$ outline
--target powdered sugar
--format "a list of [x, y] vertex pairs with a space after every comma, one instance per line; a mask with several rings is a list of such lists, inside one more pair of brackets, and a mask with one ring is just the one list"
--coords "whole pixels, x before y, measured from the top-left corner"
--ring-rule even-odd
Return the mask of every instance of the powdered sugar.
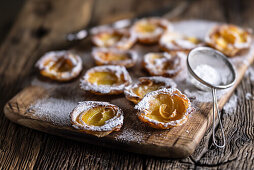
[[51, 98], [48, 98], [36, 101], [36, 103], [29, 108], [34, 111], [34, 116], [36, 116], [46, 120], [47, 121], [51, 122], [59, 126], [70, 126], [70, 119], [69, 114], [77, 104], [77, 102], [69, 100], [53, 98], [54, 97], [49, 97]]
[[[175, 55], [174, 56], [168, 53], [164, 52], [165, 53], [147, 53], [144, 57], [144, 63], [145, 67], [149, 72], [150, 74], [155, 75], [161, 75], [171, 77], [175, 76], [181, 69], [181, 58], [180, 58], [178, 53]], [[167, 67], [166, 63], [170, 65], [170, 67]], [[166, 65], [166, 69], [165, 67]]]
[[135, 92], [134, 94], [133, 89], [139, 87], [140, 84], [142, 84], [142, 81], [147, 80], [149, 80], [155, 83], [163, 83], [164, 85], [160, 87], [163, 88], [167, 87], [170, 88], [176, 88], [177, 85], [176, 84], [172, 79], [164, 77], [158, 76], [155, 76], [151, 77], [141, 77], [139, 78], [139, 82], [135, 83], [132, 84], [126, 87], [124, 92], [126, 96], [127, 95], [134, 97], [138, 97], [139, 99], [139, 97]]
[[[220, 84], [221, 82], [221, 77], [219, 73], [213, 68], [210, 66], [206, 64], [200, 64], [202, 65], [198, 65], [194, 70], [195, 74], [200, 78], [210, 84], [216, 86]], [[191, 82], [198, 88], [202, 90], [205, 90], [207, 91], [211, 88], [208, 88], [204, 85], [198, 81], [194, 78], [191, 78]]]
[[152, 100], [156, 99], [156, 96], [160, 94], [167, 94], [173, 96], [173, 95], [177, 95], [182, 94], [179, 90], [174, 88], [170, 88], [168, 89], [164, 88], [164, 89], [157, 90], [149, 93], [145, 95], [145, 97], [136, 105], [135, 106], [135, 110], [136, 108], [139, 112], [138, 111], [139, 116], [140, 116], [144, 119], [155, 124], [161, 124], [165, 127], [172, 126], [174, 126], [178, 124], [188, 116], [193, 110], [193, 109], [189, 100], [185, 95], [181, 96], [182, 98], [188, 102], [188, 107], [186, 111], [183, 115], [182, 120], [178, 120], [170, 121], [166, 123], [162, 122], [160, 122], [157, 120], [152, 119], [144, 115], [144, 117], [141, 113], [145, 111], [149, 110], [151, 103]]
[[[130, 84], [132, 81], [131, 77], [130, 76], [125, 67], [121, 66], [108, 65], [104, 66], [100, 66], [94, 67], [88, 70], [83, 78], [82, 80], [81, 78], [80, 85], [81, 89], [88, 91], [98, 92], [104, 94], [109, 94], [109, 93], [114, 91], [123, 92], [124, 89], [126, 85]], [[93, 72], [99, 72], [101, 71], [110, 72], [114, 73], [117, 77], [119, 79], [120, 79], [124, 78], [124, 82], [122, 84], [110, 85], [101, 85], [93, 84], [88, 81], [89, 77], [89, 74]]]
[[[131, 32], [135, 35], [136, 35], [138, 39], [145, 42], [145, 41], [150, 42], [154, 42], [158, 41], [160, 37], [163, 33], [164, 31], [168, 30], [172, 30], [172, 26], [171, 25], [166, 19], [154, 17], [150, 17], [152, 18], [147, 18], [141, 19], [135, 22], [131, 29]], [[144, 32], [146, 31], [140, 31], [139, 29], [143, 27], [147, 27], [149, 26], [154, 26], [154, 30], [152, 31]]]
[[232, 114], [235, 110], [236, 109], [238, 100], [236, 95], [234, 94], [233, 94], [227, 103], [223, 106], [223, 110], [224, 110], [226, 114]]
[[[73, 123], [73, 127], [83, 130], [100, 131], [110, 131], [117, 127], [122, 125], [123, 123], [123, 113], [120, 108], [107, 102], [88, 101], [83, 101], [85, 102], [80, 102], [71, 113], [71, 119]], [[97, 106], [108, 107], [112, 108], [115, 112], [115, 113], [114, 117], [106, 121], [105, 120], [105, 124], [101, 126], [87, 125], [81, 118], [85, 111], [92, 109], [93, 108]], [[81, 123], [77, 122], [77, 120], [78, 118]]]
[[120, 141], [127, 142], [131, 141], [139, 143], [143, 140], [144, 136], [144, 132], [140, 131], [136, 131], [136, 130], [129, 128], [131, 129], [123, 129], [122, 133], [116, 136], [116, 140]]
[[248, 100], [254, 100], [254, 96], [250, 93], [246, 93], [245, 98]]
[[[37, 67], [41, 70], [42, 70], [52, 77], [53, 77], [58, 80], [62, 81], [65, 80], [69, 80], [74, 78], [78, 76], [82, 69], [82, 61], [80, 57], [81, 56], [75, 55], [69, 51], [50, 51], [52, 52], [48, 52], [41, 57], [36, 64]], [[56, 64], [62, 65], [61, 64], [63, 63], [57, 63], [59, 59], [61, 59], [62, 57], [65, 61], [66, 60], [72, 64], [72, 66], [71, 70], [66, 71], [62, 72], [58, 72], [54, 69], [51, 69], [52, 66]]]
[[[132, 50], [127, 50], [129, 51], [123, 50], [119, 50], [115, 48], [93, 48], [92, 53], [93, 58], [94, 56], [95, 61], [101, 64], [106, 65], [119, 65], [127, 67], [132, 67], [136, 62], [138, 57], [137, 52], [136, 52]], [[120, 60], [105, 60], [103, 57], [107, 55], [116, 55], [117, 58], [120, 55], [125, 56], [125, 58]]]

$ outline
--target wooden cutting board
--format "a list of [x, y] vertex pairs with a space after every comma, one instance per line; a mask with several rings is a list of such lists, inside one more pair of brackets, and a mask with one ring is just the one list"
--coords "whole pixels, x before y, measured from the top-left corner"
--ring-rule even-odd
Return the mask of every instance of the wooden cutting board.
[[[97, 96], [90, 93], [79, 90], [79, 78], [69, 83], [59, 83], [43, 78], [38, 75], [33, 79], [30, 86], [24, 89], [9, 101], [5, 106], [4, 111], [7, 118], [14, 122], [27, 127], [48, 133], [79, 141], [108, 147], [121, 149], [127, 151], [163, 157], [174, 158], [183, 158], [192, 154], [202, 138], [205, 132], [210, 126], [212, 122], [212, 98], [210, 92], [202, 92], [189, 83], [187, 71], [185, 64], [186, 54], [181, 54], [184, 65], [184, 69], [175, 79], [180, 90], [191, 98], [192, 105], [196, 108], [196, 112], [191, 115], [188, 121], [184, 125], [167, 130], [159, 130], [150, 128], [138, 120], [134, 108], [134, 104], [125, 99], [124, 95], [104, 96]], [[100, 138], [80, 132], [71, 126], [70, 121], [69, 112], [76, 106], [79, 101], [107, 101], [120, 107], [124, 112], [124, 125], [120, 131], [112, 133], [106, 137]], [[219, 107], [222, 108], [229, 98], [236, 87], [243, 77], [245, 72], [248, 67], [254, 60], [254, 43], [252, 43], [251, 49], [241, 56], [230, 59], [237, 71], [237, 79], [236, 83], [232, 88], [219, 92]], [[208, 29], [216, 23], [207, 21], [193, 20], [186, 21], [174, 22], [174, 26], [176, 31], [180, 32], [203, 39]], [[141, 67], [141, 63], [144, 53], [158, 51], [160, 49], [156, 46], [145, 46], [137, 44], [133, 49], [137, 51], [140, 55], [139, 60], [135, 67], [128, 70], [134, 81], [139, 77], [149, 76]], [[84, 65], [83, 75], [85, 71], [95, 65], [90, 54], [92, 47], [88, 37], [88, 40], [71, 50], [81, 55]]]

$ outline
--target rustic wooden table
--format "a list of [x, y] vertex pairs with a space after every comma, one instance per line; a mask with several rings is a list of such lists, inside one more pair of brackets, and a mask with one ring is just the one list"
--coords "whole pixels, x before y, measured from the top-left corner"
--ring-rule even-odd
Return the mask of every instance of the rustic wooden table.
[[155, 11], [162, 13], [169, 11], [166, 16], [170, 18], [191, 19], [206, 19], [233, 23], [254, 28], [254, 20], [252, 19], [254, 6], [254, 1], [226, 0], [221, 0], [213, 1], [209, 0], [179, 1], [178, 2], [162, 0], [159, 2], [155, 0], [148, 1], [144, 0], [137, 1], [133, 0], [107, 0], [106, 5], [104, 0], [27, 0], [14, 25], [0, 48], [0, 123], [0, 169], [75, 169], [165, 169], [203, 168], [212, 169], [254, 169], [254, 121], [253, 110], [254, 104], [253, 100], [246, 100], [245, 95], [248, 92], [254, 94], [253, 83], [247, 75], [234, 93], [238, 96], [238, 106], [229, 114], [226, 110], [222, 110], [223, 123], [225, 127], [225, 132], [228, 145], [223, 149], [215, 148], [212, 142], [211, 131], [208, 130], [201, 142], [192, 156], [181, 160], [173, 160], [147, 156], [124, 152], [86, 144], [73, 141], [50, 135], [23, 127], [13, 123], [4, 117], [3, 110], [4, 104], [19, 91], [29, 84], [30, 79], [35, 73], [34, 64], [43, 53], [49, 50], [62, 49], [71, 46], [64, 39], [65, 34], [89, 25], [109, 23], [118, 19], [134, 17], [138, 15]]

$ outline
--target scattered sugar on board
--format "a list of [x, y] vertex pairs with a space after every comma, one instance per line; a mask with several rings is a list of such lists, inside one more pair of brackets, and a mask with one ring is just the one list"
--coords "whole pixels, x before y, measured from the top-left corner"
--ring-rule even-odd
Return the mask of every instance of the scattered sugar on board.
[[70, 126], [70, 119], [69, 114], [77, 104], [77, 102], [72, 101], [68, 101], [64, 99], [59, 99], [51, 97], [50, 98], [39, 100], [33, 105], [29, 108], [35, 111], [34, 115], [39, 116], [37, 117], [43, 118], [57, 125], [64, 126]]
[[[249, 77], [250, 80], [252, 85], [254, 84], [254, 66], [253, 65], [249, 67], [245, 73], [245, 77]], [[254, 95], [253, 95], [249, 92], [248, 91], [245, 95], [245, 98], [248, 100], [254, 100]]]
[[246, 93], [245, 98], [248, 100], [254, 100], [254, 96], [250, 93], [248, 93], [250, 92]]
[[117, 140], [127, 142], [134, 141], [138, 143], [140, 143], [142, 141], [143, 137], [143, 133], [138, 131], [136, 131], [130, 128], [126, 129], [123, 129], [122, 133], [121, 133], [118, 135], [116, 137]]
[[253, 65], [249, 67], [245, 73], [245, 77], [249, 77], [252, 83], [254, 83], [254, 66]]
[[[43, 86], [45, 88], [49, 88], [49, 90], [52, 90], [49, 97], [37, 101], [33, 104], [29, 108], [34, 111], [34, 116], [36, 116], [51, 122], [57, 125], [64, 126], [70, 126], [70, 119], [69, 115], [75, 106], [77, 106], [78, 102], [83, 100], [82, 94], [79, 88], [78, 87], [78, 83], [69, 83], [58, 86], [53, 85], [49, 83], [44, 83]], [[38, 83], [41, 84], [42, 82], [38, 80], [34, 80]]]
[[234, 94], [233, 94], [227, 103], [224, 105], [223, 110], [224, 110], [226, 114], [232, 114], [235, 110], [236, 109], [238, 100], [236, 95]]

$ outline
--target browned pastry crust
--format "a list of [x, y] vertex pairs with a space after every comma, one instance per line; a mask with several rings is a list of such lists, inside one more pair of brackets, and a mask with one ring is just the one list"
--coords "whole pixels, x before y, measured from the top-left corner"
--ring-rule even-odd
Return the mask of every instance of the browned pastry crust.
[[82, 70], [82, 60], [79, 55], [74, 54], [69, 51], [53, 51], [45, 54], [37, 61], [36, 65], [40, 71], [40, 74], [51, 79], [59, 81], [67, 81], [71, 80], [75, 78], [79, 75]]
[[244, 29], [234, 25], [228, 24], [224, 24], [222, 25], [218, 25], [212, 28], [209, 32], [205, 38], [206, 43], [210, 46], [220, 51], [229, 57], [233, 57], [250, 48], [251, 43], [252, 39], [251, 34], [251, 30], [247, 29]]
[[107, 48], [112, 47], [123, 50], [127, 50], [129, 49], [135, 44], [136, 40], [137, 40], [135, 35], [131, 33], [128, 29], [115, 29], [107, 27], [107, 28], [100, 29], [96, 30], [93, 31], [93, 34], [91, 39], [94, 45], [95, 45], [98, 47], [102, 47]]
[[174, 88], [177, 86], [175, 82], [172, 79], [164, 77], [158, 76], [154, 76], [152, 77], [143, 77], [139, 78], [139, 81], [130, 85], [126, 87], [124, 91], [126, 98], [136, 104], [141, 101], [144, 96], [148, 93], [152, 91], [153, 91], [164, 88]]
[[135, 22], [131, 29], [131, 32], [135, 35], [136, 35], [139, 42], [146, 44], [153, 44], [158, 42], [161, 36], [165, 31], [172, 30], [172, 27], [169, 21], [165, 19], [157, 17], [152, 17], [150, 18], [144, 18], [139, 20]]
[[137, 58], [138, 57], [137, 52], [130, 50], [119, 50], [115, 48], [96, 48], [92, 50], [92, 55], [96, 63], [96, 65], [117, 65], [124, 66], [127, 68], [133, 67], [136, 64]]
[[86, 72], [83, 78], [82, 80], [81, 78], [80, 86], [82, 90], [89, 91], [96, 94], [100, 95], [111, 94], [118, 94], [123, 93], [125, 86], [129, 85], [132, 81], [130, 76], [125, 67], [121, 66], [109, 65], [106, 65], [102, 66], [97, 66], [90, 69]]
[[171, 89], [162, 89], [148, 93], [135, 107], [138, 111], [137, 115], [140, 120], [150, 126], [157, 129], [168, 129], [174, 127], [179, 126], [183, 124], [187, 121], [189, 114], [194, 110], [191, 106], [191, 104], [188, 98], [178, 90], [174, 88], [169, 88]]
[[200, 40], [197, 38], [188, 36], [175, 32], [165, 32], [161, 37], [159, 43], [160, 49], [161, 49], [168, 52], [177, 51], [188, 52], [194, 48], [204, 45], [204, 43]]
[[179, 53], [169, 53], [163, 52], [165, 53], [147, 53], [144, 57], [143, 64], [144, 68], [148, 71], [150, 75], [155, 76], [173, 77], [177, 75], [181, 70], [182, 68], [181, 59], [179, 55]]
[[79, 103], [70, 114], [72, 126], [80, 131], [99, 137], [103, 137], [109, 134], [114, 131], [119, 131], [123, 124], [123, 113], [120, 108], [114, 105], [107, 102], [89, 101], [85, 101]]

